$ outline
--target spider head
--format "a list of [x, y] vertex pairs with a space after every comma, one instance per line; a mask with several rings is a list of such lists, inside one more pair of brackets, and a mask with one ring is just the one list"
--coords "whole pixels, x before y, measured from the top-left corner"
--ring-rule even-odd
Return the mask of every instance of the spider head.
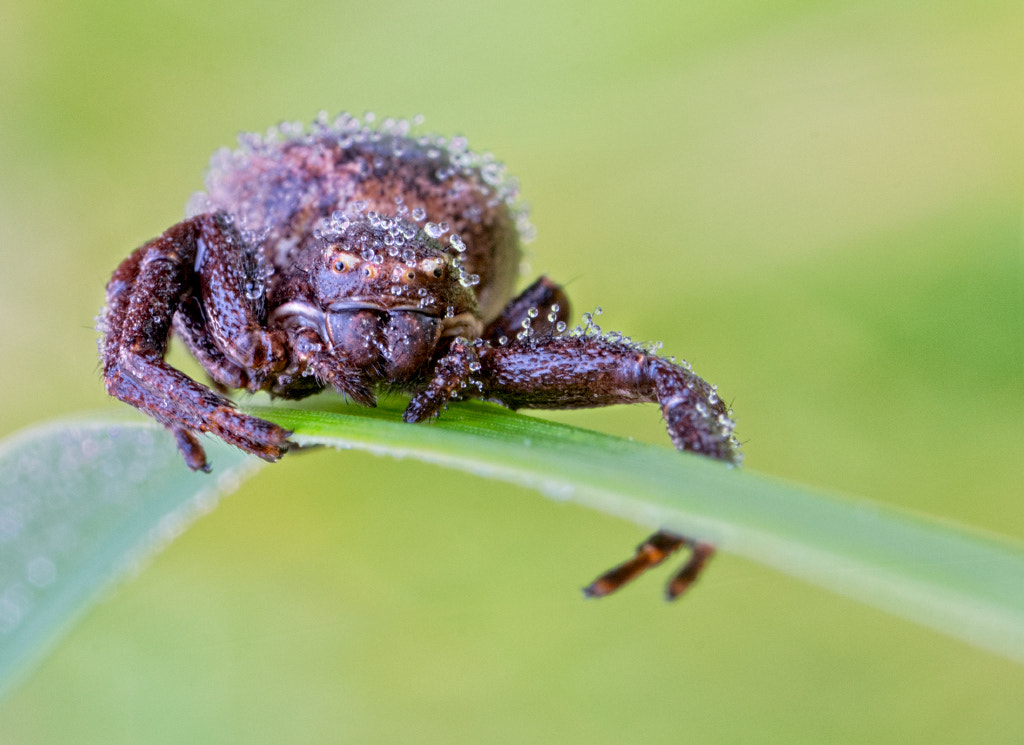
[[321, 232], [321, 252], [312, 279], [321, 307], [329, 313], [368, 309], [390, 312], [410, 311], [438, 318], [450, 317], [464, 313], [477, 314], [476, 299], [454, 252], [430, 237], [417, 225], [398, 218], [383, 218], [372, 216], [342, 223], [342, 227]]

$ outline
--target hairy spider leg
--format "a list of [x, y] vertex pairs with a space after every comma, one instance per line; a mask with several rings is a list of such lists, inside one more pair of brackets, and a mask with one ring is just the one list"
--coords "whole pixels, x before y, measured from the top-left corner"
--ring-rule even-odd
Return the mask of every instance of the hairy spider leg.
[[[156, 418], [173, 432], [188, 466], [195, 470], [209, 470], [204, 451], [193, 432], [212, 432], [224, 440], [267, 460], [277, 460], [287, 448], [287, 432], [274, 424], [236, 412], [231, 402], [167, 364], [164, 360], [174, 314], [195, 279], [195, 265], [211, 261], [208, 256], [197, 262], [199, 247], [218, 247], [228, 226], [216, 215], [200, 215], [178, 224], [134, 252], [116, 270], [107, 288], [107, 309], [104, 317], [103, 368], [108, 393]], [[215, 297], [233, 292], [231, 267], [223, 267], [211, 273], [212, 280], [200, 284], [202, 293]], [[258, 333], [255, 340], [242, 340], [232, 349], [256, 361], [267, 352]], [[220, 333], [230, 333], [251, 323], [258, 326], [253, 313], [249, 319], [242, 315], [218, 319]]]
[[[537, 333], [554, 334], [558, 322], [564, 323], [569, 313], [569, 301], [562, 288], [543, 275], [509, 302], [499, 315], [485, 329], [481, 338], [493, 344], [505, 344], [519, 334]], [[403, 420], [409, 423], [424, 421], [438, 416], [450, 399], [472, 382], [475, 372], [480, 366], [476, 345], [455, 339], [439, 352], [433, 366], [433, 373], [425, 388], [413, 396], [403, 415]]]
[[484, 397], [498, 401], [511, 408], [574, 409], [625, 403], [655, 402], [659, 404], [670, 436], [677, 449], [691, 451], [714, 458], [734, 462], [739, 460], [738, 444], [732, 435], [732, 423], [728, 409], [708, 383], [688, 369], [624, 343], [597, 336], [546, 336], [520, 339], [501, 347], [487, 346], [478, 350], [481, 367], [478, 376]]
[[232, 389], [247, 388], [250, 384], [250, 378], [242, 367], [229, 360], [222, 350], [217, 346], [210, 331], [198, 298], [192, 294], [182, 299], [173, 318], [173, 329], [192, 355], [209, 375], [215, 386], [222, 393]]
[[[670, 436], [677, 449], [690, 451], [732, 463], [739, 463], [738, 444], [732, 434], [732, 423], [727, 406], [717, 397], [716, 390], [690, 370], [626, 344], [601, 337], [575, 336], [525, 337], [502, 347], [485, 346], [478, 350], [480, 395], [514, 408], [580, 408], [621, 403], [658, 402]], [[668, 600], [678, 597], [694, 582], [715, 550], [710, 544], [661, 530], [641, 545], [636, 557], [600, 578], [586, 590], [589, 596], [604, 596], [664, 560], [671, 553], [684, 545], [692, 548], [691, 560], [670, 580], [666, 593]]]
[[562, 287], [545, 276], [541, 276], [522, 292], [508, 303], [499, 315], [484, 330], [482, 338], [496, 345], [501, 345], [515, 339], [524, 332], [536, 336], [559, 335], [558, 323], [565, 324], [570, 316], [570, 301]]

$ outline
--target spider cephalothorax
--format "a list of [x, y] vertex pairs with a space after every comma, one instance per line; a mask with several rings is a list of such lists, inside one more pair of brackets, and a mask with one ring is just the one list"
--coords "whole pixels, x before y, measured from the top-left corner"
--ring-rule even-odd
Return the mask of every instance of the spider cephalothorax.
[[[627, 340], [568, 326], [569, 304], [563, 289], [543, 276], [514, 296], [525, 217], [517, 202], [516, 184], [491, 157], [469, 151], [461, 138], [410, 137], [408, 123], [388, 120], [376, 128], [343, 114], [331, 122], [323, 116], [310, 128], [286, 124], [263, 137], [243, 135], [240, 149], [215, 154], [205, 190], [191, 200], [188, 218], [136, 250], [117, 269], [107, 287], [107, 303], [101, 317], [103, 371], [108, 392], [168, 426], [191, 469], [209, 469], [196, 433], [207, 432], [267, 460], [277, 460], [288, 448], [288, 433], [277, 425], [239, 412], [228, 399], [165, 363], [164, 356], [172, 332], [178, 335], [221, 390], [238, 388], [298, 399], [329, 387], [364, 405], [373, 405], [378, 388], [405, 390], [412, 396], [403, 418], [412, 423], [437, 416], [453, 398], [479, 397], [515, 408], [575, 408], [648, 401], [658, 403], [675, 447], [734, 463], [740, 460], [731, 414], [714, 389], [692, 371]], [[605, 594], [685, 544], [694, 548], [693, 557], [669, 588], [672, 596], [686, 588], [712, 551], [708, 545], [660, 532], [640, 547], [636, 558], [589, 586], [589, 595]]]

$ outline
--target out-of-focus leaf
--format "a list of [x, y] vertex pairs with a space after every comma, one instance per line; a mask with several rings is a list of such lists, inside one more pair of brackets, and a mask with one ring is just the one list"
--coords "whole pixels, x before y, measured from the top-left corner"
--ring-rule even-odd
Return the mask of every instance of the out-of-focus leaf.
[[168, 433], [152, 425], [83, 421], [57, 422], [26, 430], [0, 443], [0, 695], [7, 691], [71, 626], [105, 587], [130, 572], [183, 531], [194, 519], [213, 508], [221, 495], [231, 491], [262, 462], [216, 441], [207, 443], [217, 469], [213, 475], [189, 472]]

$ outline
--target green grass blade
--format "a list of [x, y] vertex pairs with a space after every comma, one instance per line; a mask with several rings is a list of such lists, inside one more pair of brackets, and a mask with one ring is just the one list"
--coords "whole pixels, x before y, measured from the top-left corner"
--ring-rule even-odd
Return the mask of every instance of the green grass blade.
[[148, 424], [84, 421], [58, 422], [26, 430], [0, 443], [0, 695], [6, 693], [114, 580], [139, 568], [141, 562], [183, 531], [192, 520], [216, 506], [219, 495], [229, 492], [261, 462], [221, 443], [208, 443], [218, 469], [214, 475], [194, 474], [186, 468], [169, 433]]
[[407, 456], [533, 487], [557, 499], [568, 499], [650, 527], [664, 527], [715, 542], [724, 551], [739, 555], [1024, 663], [1024, 548], [1009, 541], [945, 522], [863, 500], [824, 493], [702, 458], [513, 413], [496, 406], [475, 402], [454, 406], [430, 425], [406, 425], [400, 421], [400, 407], [390, 404], [373, 411], [337, 405], [330, 410], [258, 408], [251, 411], [294, 430], [297, 443], [361, 449], [393, 456]]
[[[941, 631], [1014, 660], [1024, 663], [1024, 549], [996, 537], [865, 501], [825, 494], [694, 456], [521, 415], [477, 401], [453, 407], [430, 426], [401, 423], [401, 401], [374, 410], [328, 403], [324, 409], [252, 408], [248, 410], [295, 430], [294, 440], [301, 444], [363, 449], [380, 454], [411, 457], [533, 487], [559, 500], [572, 500], [648, 527], [660, 526], [714, 541], [721, 548]], [[169, 435], [151, 425], [77, 421], [52, 424], [23, 433], [0, 444], [0, 694], [7, 691], [108, 585], [164, 545], [261, 463], [216, 441], [207, 441], [215, 474], [193, 474], [185, 468]]]

